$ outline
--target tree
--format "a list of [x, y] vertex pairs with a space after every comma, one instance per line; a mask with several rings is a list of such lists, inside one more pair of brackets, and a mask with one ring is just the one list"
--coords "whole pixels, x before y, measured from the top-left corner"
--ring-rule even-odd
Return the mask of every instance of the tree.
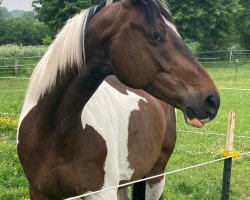
[[[171, 5], [171, 9], [177, 25], [183, 38], [189, 41], [199, 42], [197, 46], [204, 50], [223, 49], [230, 47], [241, 40], [243, 44], [249, 44], [249, 25], [249, 15], [249, 0], [205, 0], [201, 1], [193, 0], [165, 0]], [[68, 19], [83, 9], [94, 5], [100, 3], [101, 0], [70, 0], [33, 0], [33, 6], [37, 14], [38, 19], [48, 25], [55, 35]], [[248, 10], [244, 8], [248, 6]], [[244, 21], [236, 21], [242, 19]]]
[[[33, 3], [33, 8], [34, 6], [36, 13], [37, 11], [37, 17], [39, 21], [43, 22], [48, 25], [51, 30], [55, 33], [57, 33], [59, 29], [63, 28], [62, 27], [68, 19], [77, 13], [79, 13], [81, 10], [91, 6], [91, 0], [84, 0], [86, 1], [80, 0], [70, 0], [72, 1], [66, 0], [34, 0]], [[101, 0], [97, 1], [97, 3], [101, 1]]]
[[180, 30], [182, 36], [189, 39], [200, 42], [201, 48], [206, 50], [226, 48], [237, 40], [236, 33], [236, 25], [235, 21], [243, 10], [242, 6], [239, 2], [239, 0], [205, 0], [201, 1], [193, 0], [185, 1], [187, 0], [168, 0], [169, 4], [171, 5], [171, 9], [177, 25]]
[[3, 11], [3, 7], [1, 7], [2, 1], [3, 0], [0, 0], [0, 37], [3, 33], [4, 23], [4, 16]]
[[243, 7], [243, 11], [240, 16], [238, 20], [237, 19], [238, 29], [238, 34], [241, 45], [247, 49], [250, 49], [250, 1], [248, 0], [241, 0], [240, 2]]
[[7, 18], [11, 16], [7, 9], [8, 8], [2, 7], [0, 7], [0, 18], [3, 19]]
[[22, 16], [23, 18], [28, 19], [35, 20], [36, 18], [35, 12], [32, 11], [29, 11], [25, 12]]
[[0, 28], [1, 33], [0, 36], [0, 45], [5, 44], [9, 44], [11, 43], [21, 45], [35, 45], [42, 44], [43, 40], [46, 36], [50, 35], [50, 32], [47, 26], [43, 23], [38, 23], [33, 20], [20, 17], [18, 18], [6, 18]]

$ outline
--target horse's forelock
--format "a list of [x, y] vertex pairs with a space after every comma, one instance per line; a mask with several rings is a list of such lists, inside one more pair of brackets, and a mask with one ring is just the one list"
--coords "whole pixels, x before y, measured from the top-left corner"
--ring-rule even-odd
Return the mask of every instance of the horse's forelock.
[[169, 23], [174, 24], [173, 18], [167, 4], [161, 0], [138, 0], [134, 2], [143, 13], [144, 14], [145, 22], [149, 27], [157, 27], [157, 18], [159, 17], [163, 17], [163, 19], [167, 20]]

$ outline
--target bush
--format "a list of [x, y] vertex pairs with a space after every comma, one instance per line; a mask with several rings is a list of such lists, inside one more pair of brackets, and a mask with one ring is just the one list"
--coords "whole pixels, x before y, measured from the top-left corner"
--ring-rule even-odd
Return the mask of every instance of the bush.
[[8, 57], [6, 58], [15, 57], [40, 57], [46, 52], [47, 48], [48, 47], [43, 45], [37, 46], [27, 46], [9, 45], [3, 45], [5, 46], [0, 46], [0, 57]]
[[44, 45], [45, 45], [49, 46], [53, 41], [51, 37], [50, 36], [46, 36], [46, 37], [42, 39], [43, 46]]
[[7, 44], [29, 45], [41, 45], [42, 43], [42, 39], [51, 34], [50, 31], [47, 26], [43, 23], [41, 23], [31, 19], [21, 18], [23, 17], [19, 17], [17, 18], [8, 18], [0, 21], [0, 45]]
[[201, 46], [199, 42], [187, 39], [185, 41], [190, 49], [191, 49], [192, 53], [196, 54], [200, 49], [200, 45]]

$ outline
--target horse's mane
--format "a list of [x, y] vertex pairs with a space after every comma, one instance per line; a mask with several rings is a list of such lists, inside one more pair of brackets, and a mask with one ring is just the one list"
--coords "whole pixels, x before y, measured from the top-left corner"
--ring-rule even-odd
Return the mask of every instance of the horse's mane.
[[56, 83], [58, 72], [63, 73], [70, 67], [77, 67], [79, 71], [85, 71], [85, 57], [84, 44], [82, 38], [84, 38], [87, 20], [89, 13], [89, 9], [87, 9], [78, 14], [68, 21], [61, 31], [59, 32], [54, 41], [49, 47], [47, 51], [35, 68], [30, 79], [30, 80], [25, 100], [21, 114], [19, 120], [19, 127], [21, 122], [26, 115], [30, 110], [30, 109], [36, 105], [40, 97], [44, 95], [46, 91], [50, 91]]
[[80, 41], [81, 36], [84, 37], [84, 30], [85, 30], [88, 13], [89, 10], [85, 10], [78, 14], [68, 21], [64, 27], [57, 35], [54, 41], [49, 47], [47, 51], [35, 68], [32, 74], [29, 85], [27, 93], [26, 100], [29, 99], [29, 101], [34, 102], [31, 100], [37, 101], [46, 91], [51, 89], [55, 84], [58, 72], [62, 73], [69, 67], [78, 67], [79, 71], [85, 71], [85, 60], [84, 43]]

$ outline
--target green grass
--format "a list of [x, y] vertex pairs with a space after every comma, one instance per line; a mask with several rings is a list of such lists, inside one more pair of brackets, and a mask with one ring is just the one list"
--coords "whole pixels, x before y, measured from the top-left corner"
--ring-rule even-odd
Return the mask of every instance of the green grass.
[[[229, 111], [236, 111], [236, 125], [234, 143], [235, 150], [242, 152], [246, 152], [250, 151], [250, 138], [244, 138], [238, 136], [246, 136], [250, 137], [250, 91], [241, 91], [223, 90], [223, 88], [250, 88], [250, 64], [241, 64], [238, 64], [238, 74], [235, 82], [235, 76], [227, 76], [235, 73], [235, 64], [224, 65], [218, 64], [207, 66], [208, 71], [211, 74], [220, 90], [221, 100], [221, 106], [217, 118], [213, 121], [209, 123], [202, 129], [196, 129], [186, 125], [184, 121], [182, 112], [178, 112], [177, 119], [177, 124], [178, 134], [176, 148], [171, 158], [166, 170], [169, 171], [208, 161], [223, 157], [221, 151], [225, 146], [225, 141], [227, 125], [227, 115]], [[25, 92], [19, 91], [27, 88], [28, 80], [18, 79], [0, 79], [0, 91], [6, 91], [0, 93], [0, 124], [0, 199], [21, 199], [28, 198], [28, 187], [16, 154], [15, 139], [17, 118], [20, 112], [25, 94]], [[200, 199], [214, 200], [220, 199], [223, 164], [223, 162], [218, 162], [201, 167], [173, 174], [168, 176], [164, 192], [165, 199], [173, 200]], [[239, 160], [234, 162], [232, 169], [232, 177], [230, 195], [230, 199], [234, 200], [243, 199], [241, 200], [250, 199], [250, 156], [244, 156]]]

